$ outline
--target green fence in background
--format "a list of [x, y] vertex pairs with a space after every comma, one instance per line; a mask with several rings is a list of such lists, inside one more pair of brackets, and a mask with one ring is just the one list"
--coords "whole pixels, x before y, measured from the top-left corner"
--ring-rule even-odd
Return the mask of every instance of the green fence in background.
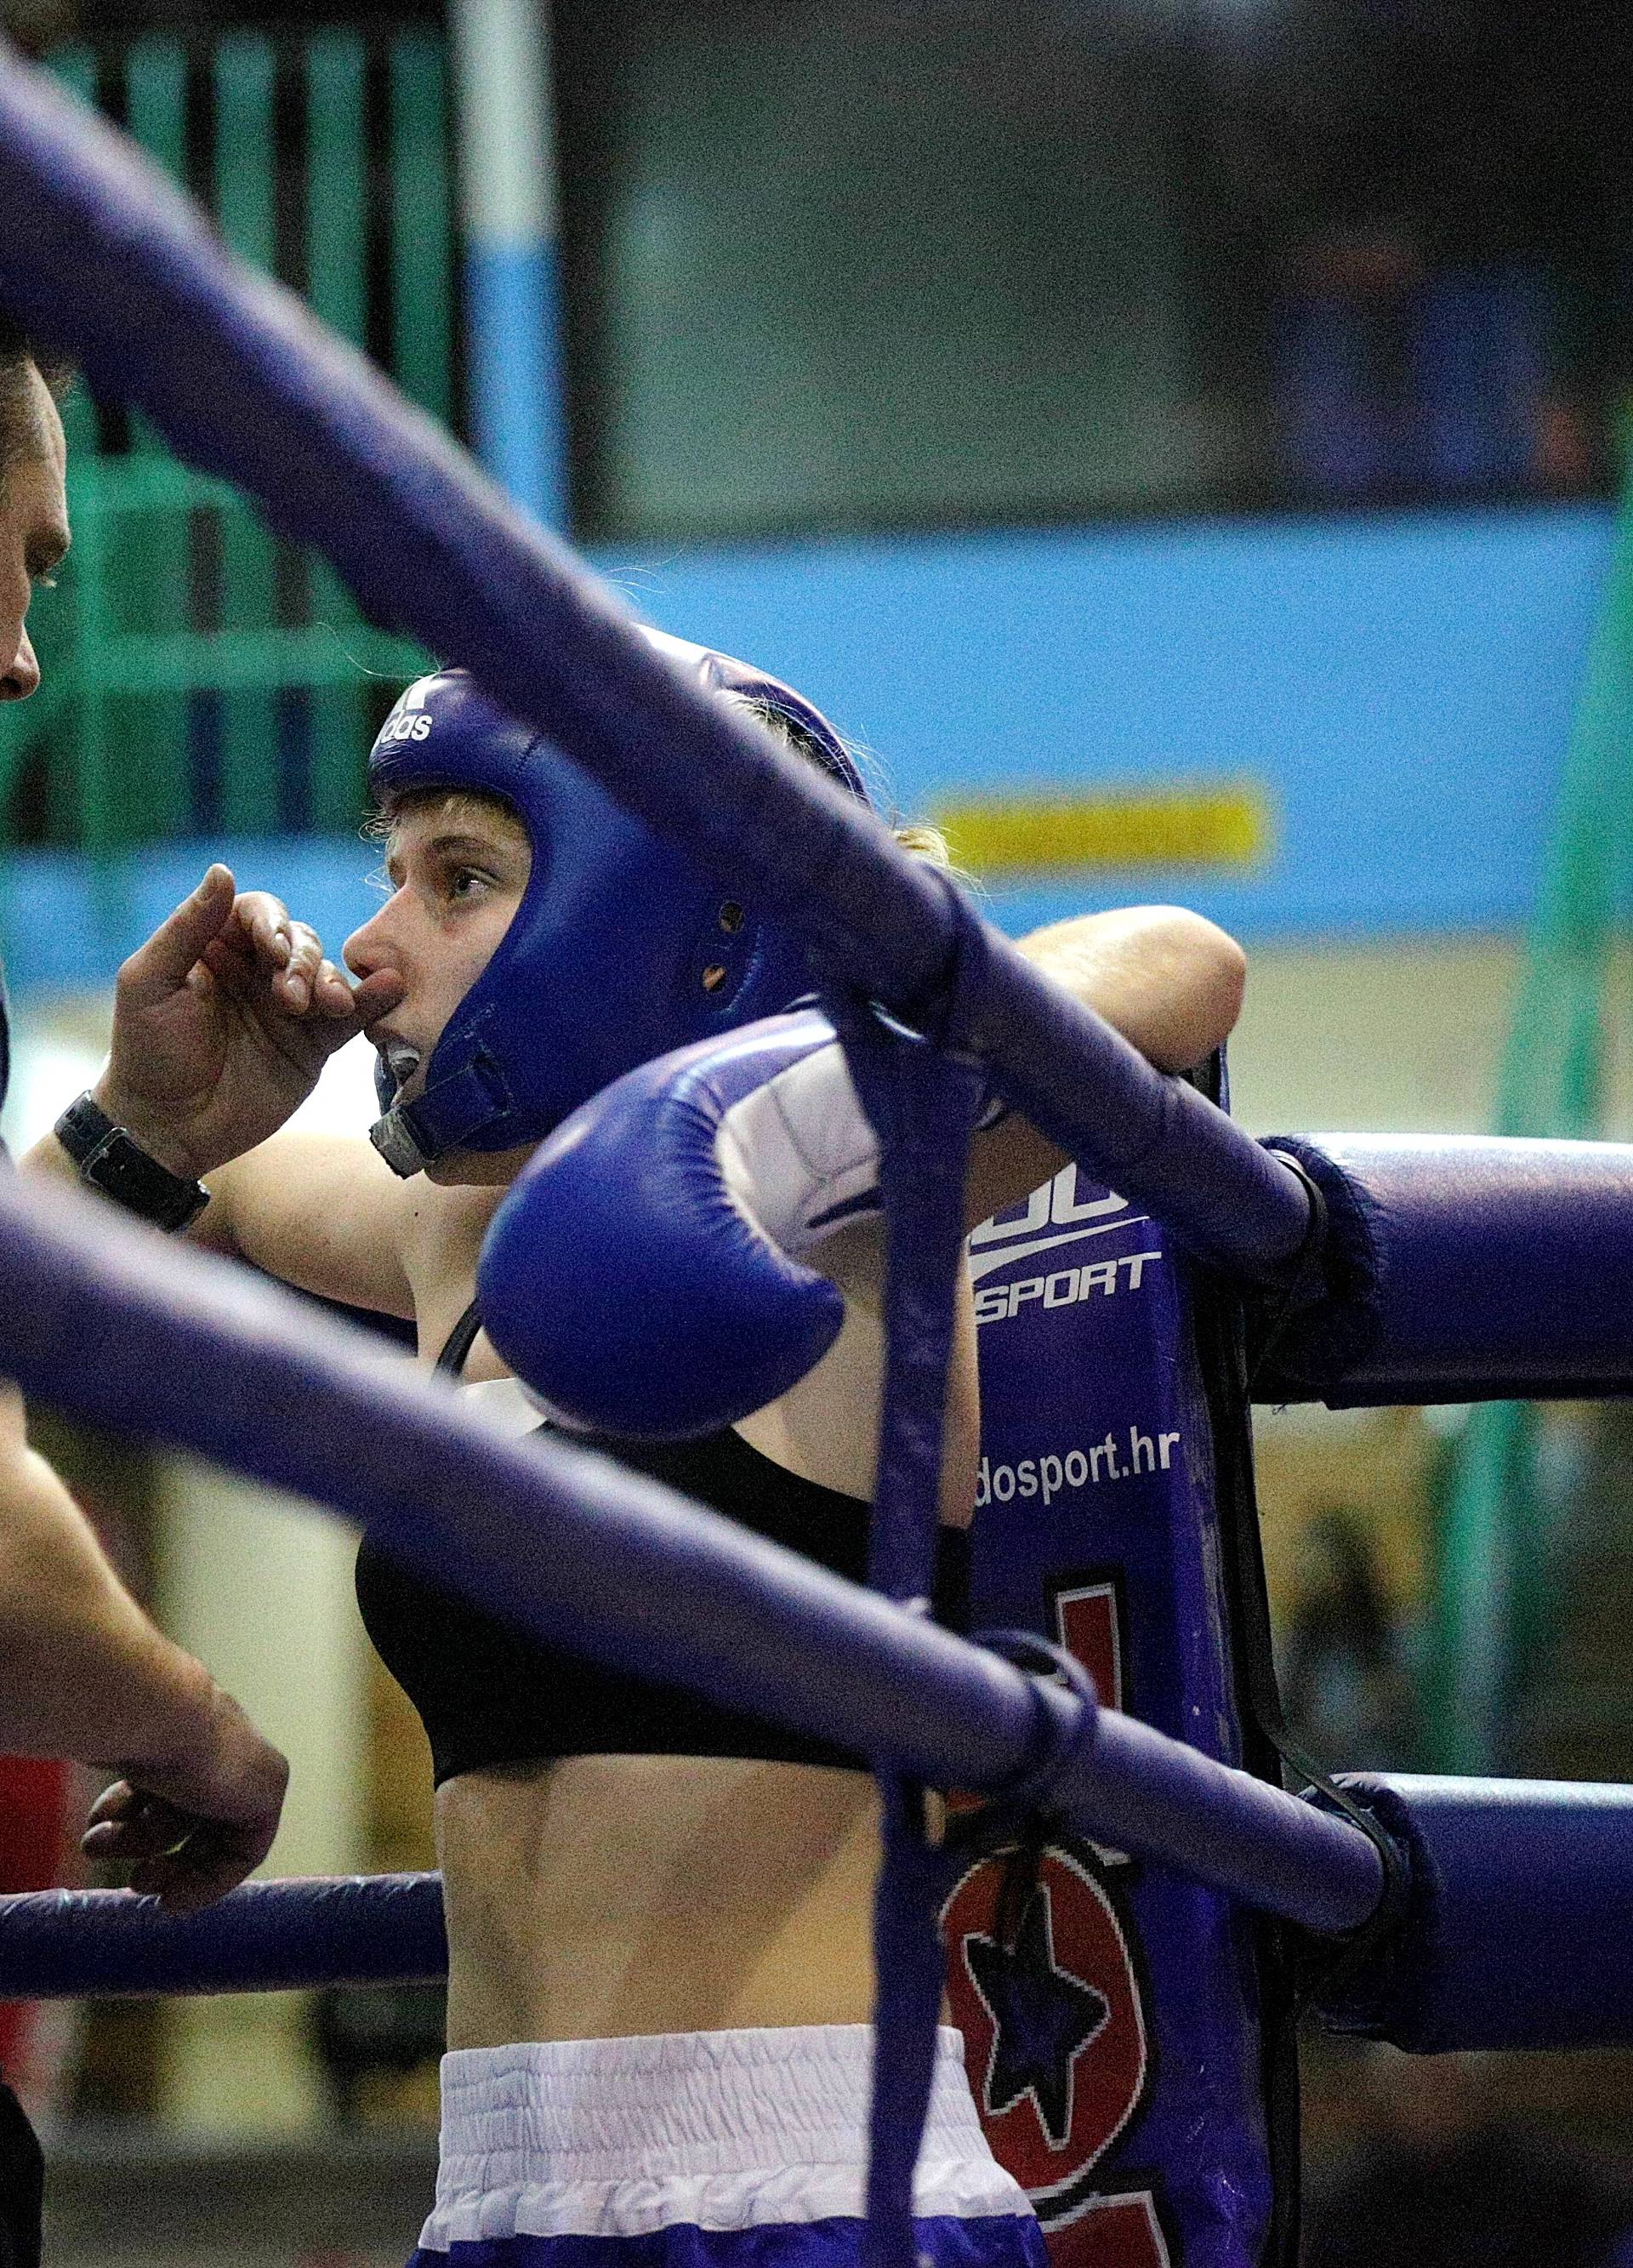
[[[151, 429], [76, 390], [66, 405], [74, 549], [57, 591], [41, 594], [30, 618], [45, 677], [40, 696], [0, 715], [0, 830], [104, 855], [144, 840], [195, 833], [234, 836], [342, 829], [357, 822], [367, 740], [388, 696], [426, 664], [418, 649], [368, 628], [323, 561], [281, 544], [234, 491], [181, 468]], [[326, 323], [386, 364], [410, 397], [445, 423], [452, 409], [453, 247], [446, 69], [441, 40], [421, 31], [381, 40], [332, 30], [297, 40], [235, 33], [206, 47], [149, 37], [107, 56], [74, 48], [51, 59], [62, 81], [116, 117], [158, 161], [204, 201], [235, 251], [296, 287]]]
[[[1612, 557], [1566, 759], [1553, 834], [1502, 1074], [1497, 1130], [1513, 1136], [1587, 1138], [1603, 1132], [1612, 960], [1633, 899], [1633, 471], [1625, 483]], [[1437, 1769], [1480, 1772], [1510, 1764], [1510, 1719], [1556, 1626], [1569, 1572], [1560, 1492], [1542, 1471], [1538, 1414], [1527, 1404], [1477, 1404], [1465, 1423], [1448, 1468], [1440, 1518], [1429, 1665], [1428, 1715]]]

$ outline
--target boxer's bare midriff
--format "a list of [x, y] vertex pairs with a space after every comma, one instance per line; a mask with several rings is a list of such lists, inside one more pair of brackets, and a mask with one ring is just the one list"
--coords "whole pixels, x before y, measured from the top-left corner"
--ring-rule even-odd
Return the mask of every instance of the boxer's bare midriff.
[[[449, 2048], [684, 2031], [868, 2021], [872, 2014], [872, 1897], [879, 1856], [878, 1798], [865, 1774], [820, 1767], [679, 1756], [601, 1756], [474, 1771], [446, 1781], [437, 1794], [436, 1823], [449, 1920]], [[864, 1499], [871, 1495], [882, 1344], [878, 1228], [870, 1223], [823, 1247], [823, 1267], [848, 1294], [847, 1325], [828, 1356], [783, 1401], [739, 1428], [760, 1453], [820, 1485]], [[970, 1517], [978, 1418], [972, 1299], [964, 1286], [949, 1404], [942, 1516], [960, 1526]], [[422, 1359], [431, 1359], [465, 1310], [469, 1277], [444, 1261], [419, 1292]], [[472, 1385], [504, 1377], [506, 1372], [483, 1334], [472, 1347], [461, 1375]]]
[[437, 1796], [437, 1831], [449, 1914], [449, 2048], [733, 2028], [865, 2021], [871, 2017], [871, 1897], [879, 1851], [877, 1796], [864, 1774], [802, 1765], [676, 1756], [586, 1756], [457, 1776]]

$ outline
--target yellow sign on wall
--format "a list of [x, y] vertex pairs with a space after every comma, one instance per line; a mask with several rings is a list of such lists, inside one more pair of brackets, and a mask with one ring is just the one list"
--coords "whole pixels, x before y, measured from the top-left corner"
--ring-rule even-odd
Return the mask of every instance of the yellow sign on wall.
[[960, 802], [935, 814], [958, 863], [988, 881], [1129, 867], [1175, 867], [1236, 872], [1262, 865], [1272, 848], [1273, 825], [1269, 795], [1261, 782], [1241, 778], [1098, 790], [1089, 794], [1039, 791]]

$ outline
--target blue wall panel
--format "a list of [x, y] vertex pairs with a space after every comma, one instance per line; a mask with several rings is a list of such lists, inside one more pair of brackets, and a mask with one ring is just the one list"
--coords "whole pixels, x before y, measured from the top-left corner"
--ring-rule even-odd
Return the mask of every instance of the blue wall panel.
[[1262, 872], [1238, 880], [1185, 871], [1135, 872], [994, 895], [996, 917], [1016, 929], [1081, 908], [1086, 896], [1180, 896], [1254, 937], [1515, 925], [1529, 906], [1611, 536], [1606, 512], [1574, 506], [1511, 512], [852, 541], [602, 563], [662, 626], [748, 655], [800, 685], [883, 758], [902, 808], [916, 816], [960, 793], [1249, 775], [1267, 784], [1276, 815], [1276, 845]]
[[[1512, 512], [848, 540], [600, 560], [644, 615], [668, 629], [752, 658], [798, 683], [880, 758], [902, 810], [919, 816], [962, 796], [1247, 777], [1264, 783], [1275, 813], [1275, 846], [1262, 870], [1241, 877], [1187, 869], [1108, 872], [992, 893], [993, 916], [1014, 932], [1098, 902], [1172, 897], [1199, 906], [1249, 939], [1516, 927], [1528, 913], [1611, 535], [1604, 509], [1555, 507]], [[379, 853], [346, 840], [167, 848], [92, 879], [76, 861], [14, 855], [0, 900], [4, 946], [15, 985], [97, 986], [218, 854], [232, 858], [246, 885], [278, 887], [335, 949], [373, 903], [363, 881]]]

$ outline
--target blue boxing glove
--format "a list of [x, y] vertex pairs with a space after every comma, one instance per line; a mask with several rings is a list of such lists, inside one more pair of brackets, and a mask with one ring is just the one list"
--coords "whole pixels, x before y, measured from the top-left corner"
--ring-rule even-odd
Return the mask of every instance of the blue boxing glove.
[[844, 1318], [842, 1293], [801, 1259], [835, 1228], [879, 1210], [878, 1142], [856, 1096], [840, 1044], [826, 1018], [809, 1009], [769, 1019], [658, 1058], [619, 1079], [570, 1116], [544, 1144], [499, 1206], [485, 1239], [477, 1277], [480, 1307], [491, 1343], [548, 1414], [571, 1427], [626, 1438], [678, 1439], [716, 1432], [777, 1399], [834, 1344]]

